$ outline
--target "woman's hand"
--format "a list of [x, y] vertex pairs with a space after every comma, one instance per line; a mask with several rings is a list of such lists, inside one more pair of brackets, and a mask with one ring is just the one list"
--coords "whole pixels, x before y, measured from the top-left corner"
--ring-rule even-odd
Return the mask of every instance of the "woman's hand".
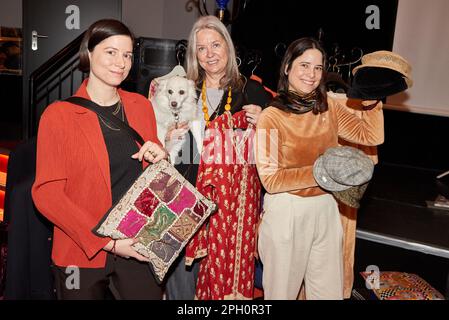
[[174, 145], [177, 140], [182, 140], [185, 138], [185, 134], [188, 132], [189, 128], [188, 121], [183, 121], [185, 122], [179, 122], [178, 124], [174, 123], [170, 125], [167, 129], [167, 132], [165, 138], [165, 146], [168, 151], [170, 151], [172, 146]]
[[134, 154], [131, 156], [133, 159], [137, 159], [141, 162], [144, 158], [147, 162], [156, 163], [161, 160], [168, 157], [168, 154], [166, 150], [159, 145], [153, 142], [149, 141], [147, 141], [141, 148], [138, 153]]
[[242, 109], [246, 111], [246, 120], [250, 123], [254, 125], [256, 124], [262, 110], [263, 109], [259, 106], [254, 104], [249, 104], [251, 105], [245, 105]]
[[368, 111], [366, 110], [371, 110], [377, 106], [380, 101], [381, 100], [363, 100], [361, 103], [363, 107], [363, 110]]
[[133, 239], [132, 239], [111, 240], [103, 249], [124, 258], [134, 258], [138, 260], [139, 261], [145, 262], [149, 262], [149, 259], [142, 255], [137, 252], [132, 246], [134, 244], [139, 241], [135, 238]]
[[258, 243], [259, 237], [259, 228], [262, 221], [262, 216], [261, 216], [258, 221], [256, 226], [255, 241], [255, 248], [254, 255], [256, 259], [259, 259]]

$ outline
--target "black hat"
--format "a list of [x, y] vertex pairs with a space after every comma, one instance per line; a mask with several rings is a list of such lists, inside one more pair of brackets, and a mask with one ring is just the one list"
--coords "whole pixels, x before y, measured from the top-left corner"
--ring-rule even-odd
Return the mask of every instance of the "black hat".
[[348, 92], [348, 97], [366, 100], [378, 100], [403, 91], [412, 86], [413, 82], [411, 78], [411, 67], [407, 61], [402, 57], [389, 51], [377, 51], [363, 56], [361, 65], [354, 68], [353, 73], [354, 76], [351, 87]]

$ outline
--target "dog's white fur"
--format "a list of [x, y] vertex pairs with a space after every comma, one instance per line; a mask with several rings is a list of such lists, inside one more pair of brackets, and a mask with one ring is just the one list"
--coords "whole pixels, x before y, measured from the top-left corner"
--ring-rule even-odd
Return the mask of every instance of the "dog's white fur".
[[[200, 117], [197, 102], [197, 97], [194, 82], [184, 77], [174, 76], [167, 79], [163, 79], [159, 80], [155, 95], [153, 99], [153, 104], [157, 125], [157, 132], [159, 140], [164, 144], [168, 128], [171, 124], [176, 123], [176, 114], [178, 117], [178, 122], [182, 122], [187, 121], [197, 144], [198, 152], [201, 152], [202, 147], [201, 126]], [[170, 158], [173, 163], [182, 147], [184, 139], [170, 142], [169, 150]]]

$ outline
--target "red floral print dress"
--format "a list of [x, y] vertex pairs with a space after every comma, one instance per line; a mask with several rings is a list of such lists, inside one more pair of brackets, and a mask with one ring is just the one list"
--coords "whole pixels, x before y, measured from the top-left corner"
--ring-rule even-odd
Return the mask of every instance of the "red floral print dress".
[[254, 161], [252, 144], [254, 132], [251, 128], [245, 131], [234, 131], [235, 128], [248, 129], [244, 110], [232, 115], [228, 111], [210, 122], [206, 130], [196, 186], [199, 191], [218, 205], [218, 209], [210, 218], [208, 224], [203, 226], [190, 242], [186, 250], [186, 264], [191, 264], [193, 259], [205, 257], [201, 259], [195, 298], [201, 300], [246, 299], [252, 299], [254, 286], [254, 265], [255, 233], [260, 210], [260, 197], [261, 187]]

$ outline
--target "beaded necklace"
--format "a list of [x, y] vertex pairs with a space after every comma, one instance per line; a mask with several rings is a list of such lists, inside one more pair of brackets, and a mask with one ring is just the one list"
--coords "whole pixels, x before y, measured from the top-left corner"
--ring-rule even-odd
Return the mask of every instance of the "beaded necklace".
[[[207, 100], [207, 98], [206, 81], [204, 79], [202, 86], [202, 110], [204, 115], [204, 119], [206, 122], [206, 127], [209, 123], [210, 117], [208, 113]], [[228, 88], [228, 94], [225, 106], [225, 111], [230, 111], [231, 107], [232, 97], [231, 85]]]

